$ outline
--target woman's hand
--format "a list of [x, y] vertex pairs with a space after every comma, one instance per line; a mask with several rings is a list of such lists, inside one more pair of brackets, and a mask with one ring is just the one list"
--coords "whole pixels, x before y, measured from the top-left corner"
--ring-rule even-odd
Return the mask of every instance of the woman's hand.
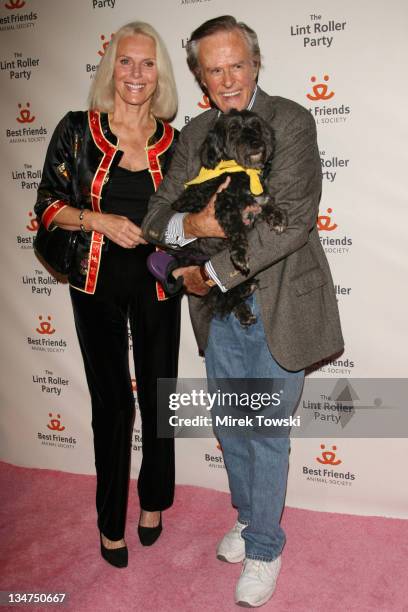
[[143, 237], [141, 228], [131, 221], [126, 217], [118, 215], [106, 213], [95, 213], [91, 212], [85, 217], [87, 228], [101, 233], [118, 245], [124, 248], [133, 248], [141, 244], [149, 244]]

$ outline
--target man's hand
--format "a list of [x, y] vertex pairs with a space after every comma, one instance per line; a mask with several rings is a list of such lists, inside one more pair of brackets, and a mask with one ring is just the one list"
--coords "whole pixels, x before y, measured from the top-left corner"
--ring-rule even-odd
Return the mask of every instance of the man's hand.
[[222, 229], [215, 218], [215, 203], [217, 194], [227, 188], [230, 182], [230, 177], [228, 177], [220, 186], [205, 208], [201, 211], [197, 213], [188, 213], [184, 218], [183, 225], [185, 238], [203, 238], [207, 237], [222, 238], [226, 237]]
[[199, 266], [189, 266], [175, 269], [172, 273], [175, 278], [182, 276], [184, 281], [184, 285], [188, 293], [194, 294], [199, 296], [203, 296], [207, 294], [210, 289], [204, 281], [201, 275], [200, 271]]

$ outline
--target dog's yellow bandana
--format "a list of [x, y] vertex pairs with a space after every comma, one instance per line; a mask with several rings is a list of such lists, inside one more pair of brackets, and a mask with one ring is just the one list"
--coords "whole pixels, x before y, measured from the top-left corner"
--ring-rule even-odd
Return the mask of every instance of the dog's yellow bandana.
[[202, 167], [197, 177], [185, 184], [186, 187], [192, 185], [202, 183], [217, 177], [225, 173], [238, 172], [245, 172], [250, 177], [250, 191], [255, 195], [260, 195], [264, 191], [259, 177], [260, 173], [260, 169], [249, 168], [245, 168], [237, 164], [235, 160], [222, 160], [214, 169], [210, 169]]

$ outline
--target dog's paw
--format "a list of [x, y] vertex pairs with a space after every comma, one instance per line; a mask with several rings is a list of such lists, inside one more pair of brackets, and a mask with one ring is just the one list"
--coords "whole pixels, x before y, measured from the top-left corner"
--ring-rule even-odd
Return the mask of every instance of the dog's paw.
[[240, 324], [244, 327], [248, 327], [256, 323], [257, 319], [256, 315], [254, 315], [248, 305], [243, 303], [234, 308], [234, 313]]
[[245, 275], [245, 276], [249, 274], [249, 270], [248, 261], [245, 255], [246, 254], [243, 254], [231, 253], [231, 260], [235, 268]]
[[280, 210], [276, 210], [274, 214], [273, 221], [272, 229], [278, 234], [282, 234], [286, 229], [288, 224], [287, 217], [286, 213], [284, 211]]

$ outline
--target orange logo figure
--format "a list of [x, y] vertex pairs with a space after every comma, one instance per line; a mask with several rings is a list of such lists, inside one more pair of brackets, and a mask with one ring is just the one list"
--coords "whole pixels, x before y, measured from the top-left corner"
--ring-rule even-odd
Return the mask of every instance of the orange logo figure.
[[40, 326], [36, 328], [36, 331], [40, 334], [44, 335], [45, 334], [51, 335], [55, 333], [56, 330], [52, 328], [52, 324], [50, 323], [51, 319], [51, 315], [48, 315], [48, 319], [47, 321], [43, 321], [43, 317], [41, 315], [38, 317], [40, 321]]
[[54, 414], [50, 413], [49, 412], [50, 421], [47, 425], [48, 428], [53, 431], [61, 431], [65, 430], [65, 426], [62, 425], [60, 419], [61, 418], [60, 414], [55, 415], [58, 418], [52, 418]]
[[[320, 100], [328, 100], [334, 96], [334, 91], [328, 92], [328, 86], [324, 83], [318, 83], [313, 86], [313, 95], [308, 93], [306, 96], [309, 100], [315, 101]], [[314, 84], [317, 80], [315, 76], [311, 76], [311, 82]], [[324, 74], [324, 81], [329, 81], [329, 76]]]
[[31, 123], [35, 120], [35, 116], [31, 116], [31, 113], [29, 109], [30, 105], [29, 101], [26, 104], [26, 108], [22, 108], [22, 104], [18, 103], [18, 107], [20, 110], [20, 116], [15, 119], [20, 123]]
[[114, 34], [113, 32], [109, 40], [106, 40], [106, 37], [103, 35], [100, 36], [101, 41], [105, 41], [102, 45], [102, 50], [99, 50], [98, 53], [102, 58], [104, 56], [108, 46]]
[[4, 4], [7, 9], [17, 9], [22, 8], [25, 4], [25, 0], [8, 0], [8, 3]]
[[198, 102], [198, 106], [203, 109], [209, 109], [211, 106], [209, 98], [207, 95], [203, 94], [203, 96], [202, 101]]
[[338, 459], [337, 461], [335, 452], [331, 452], [337, 450], [337, 446], [332, 446], [332, 451], [325, 451], [325, 445], [321, 443], [320, 447], [322, 450], [322, 458], [318, 457], [316, 457], [316, 459], [319, 463], [327, 465], [327, 464], [331, 465], [336, 466], [342, 463], [342, 461]]
[[39, 224], [36, 218], [32, 218], [33, 216], [33, 212], [29, 211], [28, 216], [31, 218], [30, 223], [29, 225], [26, 225], [26, 229], [30, 231], [37, 231], [39, 226]]
[[132, 378], [131, 380], [131, 384], [132, 390], [133, 392], [137, 392], [137, 386], [136, 379]]
[[326, 212], [330, 214], [328, 215], [319, 215], [317, 221], [317, 225], [318, 231], [332, 231], [334, 230], [339, 226], [335, 223], [331, 223], [331, 218], [329, 215], [334, 211], [330, 208], [328, 208]]

